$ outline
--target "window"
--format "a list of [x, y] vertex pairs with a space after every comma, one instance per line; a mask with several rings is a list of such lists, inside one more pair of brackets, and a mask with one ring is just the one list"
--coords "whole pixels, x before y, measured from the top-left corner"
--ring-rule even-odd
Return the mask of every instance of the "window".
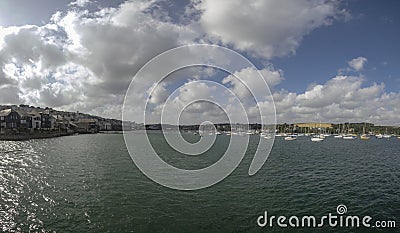
[[1, 116], [0, 119], [2, 121], [4, 121], [4, 116]]

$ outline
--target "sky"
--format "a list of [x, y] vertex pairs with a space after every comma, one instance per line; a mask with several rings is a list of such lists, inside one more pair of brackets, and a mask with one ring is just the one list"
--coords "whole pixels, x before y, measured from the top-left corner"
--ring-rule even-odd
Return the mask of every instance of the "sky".
[[[272, 96], [257, 89], [257, 71], [247, 68], [234, 71], [235, 75], [243, 77], [250, 88], [263, 97], [257, 105], [270, 110], [273, 98], [277, 123], [292, 122], [325, 121], [337, 123], [346, 122], [368, 122], [380, 125], [400, 125], [400, 29], [400, 3], [395, 0], [356, 0], [340, 1], [318, 0], [239, 0], [131, 1], [115, 0], [105, 1], [79, 0], [75, 1], [61, 0], [0, 0], [0, 104], [27, 104], [37, 106], [47, 106], [66, 111], [79, 111], [112, 118], [121, 118], [124, 99], [133, 77], [146, 62], [161, 53], [178, 46], [202, 43], [223, 46], [236, 51], [254, 63], [268, 85]], [[143, 97], [154, 87], [150, 101], [155, 121], [159, 120], [161, 107], [169, 95], [173, 100], [172, 113], [191, 101], [208, 96], [217, 96], [223, 106], [235, 111], [238, 106], [234, 106], [228, 97], [221, 96], [217, 88], [198, 80], [214, 80], [234, 92], [242, 101], [247, 95], [245, 89], [231, 74], [208, 68], [189, 68], [170, 75], [169, 79], [155, 88], [152, 79], [145, 79], [148, 85], [140, 88], [132, 88], [134, 103], [139, 105], [144, 101]], [[184, 110], [187, 119], [225, 121], [226, 117], [214, 105], [203, 103]], [[143, 109], [139, 107], [131, 111], [132, 120], [141, 122]], [[251, 113], [254, 106], [250, 104], [246, 108]], [[257, 121], [257, 114], [251, 116], [251, 121]], [[133, 82], [131, 86], [139, 87], [138, 83]]]

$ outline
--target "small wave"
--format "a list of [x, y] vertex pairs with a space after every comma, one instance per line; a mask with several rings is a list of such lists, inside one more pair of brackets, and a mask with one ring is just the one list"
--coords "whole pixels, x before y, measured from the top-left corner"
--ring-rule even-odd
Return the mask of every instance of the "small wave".
[[13, 150], [4, 151], [2, 152], [6, 154], [9, 153], [20, 152], [24, 150], [21, 149], [17, 149]]

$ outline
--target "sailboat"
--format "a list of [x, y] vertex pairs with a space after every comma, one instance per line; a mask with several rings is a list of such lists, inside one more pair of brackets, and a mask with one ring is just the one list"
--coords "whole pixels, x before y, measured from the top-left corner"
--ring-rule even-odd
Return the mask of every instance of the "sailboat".
[[343, 136], [343, 139], [348, 140], [353, 140], [357, 138], [357, 136], [355, 135], [350, 134]]
[[393, 136], [389, 134], [387, 132], [387, 127], [384, 135], [383, 133], [383, 138], [389, 139]]
[[357, 136], [352, 134], [350, 134], [350, 122], [347, 130], [347, 134], [343, 135], [343, 139], [348, 140], [353, 140], [357, 138]]
[[298, 138], [294, 135], [291, 135], [286, 137], [283, 139], [286, 141], [292, 141], [297, 139]]
[[383, 133], [383, 138], [389, 139], [393, 136], [389, 134], [387, 132], [387, 127], [384, 135]]
[[363, 133], [360, 137], [360, 139], [365, 140], [369, 140], [370, 138], [370, 136], [365, 133], [365, 128], [366, 124], [365, 122], [363, 129]]
[[313, 142], [317, 142], [325, 140], [323, 139], [325, 138], [317, 137], [311, 137], [311, 141]]
[[271, 135], [270, 130], [268, 130], [264, 129], [264, 125], [263, 125], [260, 134], [259, 132], [260, 137], [262, 137], [266, 139], [272, 139], [272, 133]]
[[366, 134], [364, 134], [360, 136], [360, 139], [365, 140], [367, 140], [371, 138]]
[[333, 135], [335, 139], [336, 138], [342, 138], [341, 130], [341, 126], [339, 123], [339, 129], [337, 130], [337, 134]]
[[311, 137], [311, 141], [313, 142], [317, 142], [322, 141], [325, 139], [325, 135], [321, 133], [321, 122], [320, 125], [319, 129], [320, 133]]
[[294, 128], [292, 128], [292, 133], [284, 138], [285, 141], [293, 141], [297, 139], [297, 135], [294, 134]]

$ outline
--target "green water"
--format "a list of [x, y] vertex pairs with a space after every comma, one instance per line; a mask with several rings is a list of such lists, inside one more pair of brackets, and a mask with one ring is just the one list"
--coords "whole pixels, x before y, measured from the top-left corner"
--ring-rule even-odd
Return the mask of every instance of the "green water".
[[[267, 162], [255, 176], [249, 177], [247, 173], [252, 158], [251, 151], [257, 144], [258, 136], [252, 136], [249, 151], [240, 165], [228, 178], [212, 187], [196, 191], [176, 191], [161, 186], [148, 179], [136, 168], [126, 149], [122, 135], [82, 135], [22, 142], [0, 142], [0, 231], [9, 232], [170, 232], [327, 232], [400, 232], [400, 140], [393, 138], [389, 140], [371, 139], [367, 141], [328, 138], [321, 143], [313, 143], [306, 137], [290, 142], [277, 138]], [[335, 228], [281, 228], [277, 226], [261, 228], [257, 225], [257, 219], [265, 210], [274, 215], [311, 215], [320, 216], [335, 212], [338, 204], [345, 204], [350, 215], [369, 215], [376, 219], [396, 221], [397, 229]], [[194, 158], [185, 158], [164, 145], [160, 134], [152, 134], [152, 143], [159, 144], [157, 150], [164, 160], [174, 165], [193, 169], [207, 166], [218, 160], [225, 144], [229, 140], [229, 136], [218, 136], [217, 144], [210, 153]]]

